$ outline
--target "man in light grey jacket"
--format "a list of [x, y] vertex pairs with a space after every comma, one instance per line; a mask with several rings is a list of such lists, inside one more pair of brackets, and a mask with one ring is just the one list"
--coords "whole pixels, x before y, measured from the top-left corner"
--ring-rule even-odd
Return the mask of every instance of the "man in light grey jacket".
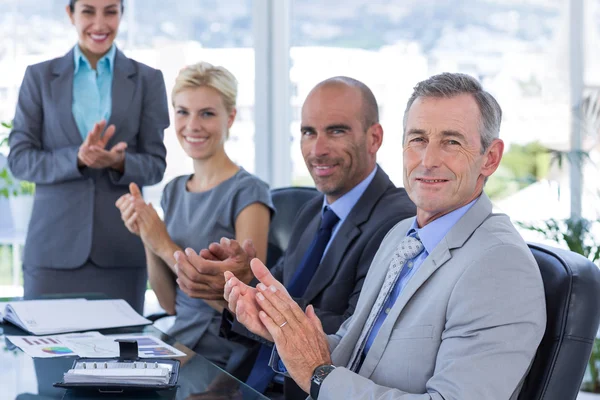
[[314, 399], [424, 399], [449, 400], [516, 399], [544, 332], [546, 320], [544, 290], [539, 270], [527, 246], [505, 215], [492, 214], [492, 203], [482, 191], [486, 180], [497, 169], [503, 154], [503, 142], [498, 138], [501, 119], [501, 109], [493, 97], [482, 89], [477, 81], [467, 75], [446, 73], [434, 76], [418, 84], [408, 103], [404, 118], [404, 183], [409, 196], [417, 206], [417, 216], [398, 223], [385, 237], [371, 265], [354, 314], [334, 335], [326, 336], [311, 306], [303, 312], [290, 298], [282, 285], [275, 280], [257, 259], [252, 262], [253, 272], [262, 283], [255, 289], [248, 287], [227, 272], [225, 296], [238, 320], [252, 331], [275, 343], [272, 364], [276, 370], [287, 373]]

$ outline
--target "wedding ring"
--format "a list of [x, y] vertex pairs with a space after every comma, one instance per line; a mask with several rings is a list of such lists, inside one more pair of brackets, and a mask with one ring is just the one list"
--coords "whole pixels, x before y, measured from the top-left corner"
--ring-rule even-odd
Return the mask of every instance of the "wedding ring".
[[287, 324], [289, 322], [286, 321], [284, 322], [280, 325], [278, 326], [281, 328]]

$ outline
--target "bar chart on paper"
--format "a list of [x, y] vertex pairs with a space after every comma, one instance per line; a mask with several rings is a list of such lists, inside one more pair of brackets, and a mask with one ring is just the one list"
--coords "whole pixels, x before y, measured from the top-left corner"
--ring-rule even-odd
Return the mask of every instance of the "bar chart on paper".
[[[73, 346], [79, 341], [102, 338], [103, 336], [97, 332], [86, 332], [79, 333], [56, 335], [38, 337], [34, 336], [7, 336], [7, 339], [16, 346], [20, 348], [32, 357], [39, 357], [43, 358], [54, 357], [73, 356], [78, 355], [78, 350]], [[71, 338], [75, 343], [69, 342]]]
[[146, 335], [111, 335], [105, 336], [96, 331], [91, 332], [75, 333], [40, 337], [32, 336], [6, 336], [9, 341], [32, 357], [46, 358], [51, 357], [77, 356], [89, 358], [112, 358], [120, 356], [119, 345], [114, 339], [126, 339], [138, 341], [138, 354], [139, 358], [162, 357], [176, 357], [185, 356], [183, 352], [157, 338]]
[[34, 339], [36, 340], [24, 338], [22, 341], [31, 346], [47, 345], [56, 344], [60, 344], [61, 342], [57, 339], [55, 339], [50, 337], [48, 338], [44, 338]]
[[148, 347], [144, 348], [140, 348], [138, 349], [141, 357], [160, 357], [177, 356], [179, 355], [175, 353], [168, 348], [164, 347]]

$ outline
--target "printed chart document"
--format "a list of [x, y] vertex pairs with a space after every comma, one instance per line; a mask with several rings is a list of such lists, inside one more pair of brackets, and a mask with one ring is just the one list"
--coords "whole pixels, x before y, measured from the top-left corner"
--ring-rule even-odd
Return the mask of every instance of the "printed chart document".
[[51, 334], [112, 328], [152, 324], [149, 320], [141, 316], [124, 300], [50, 299], [52, 300], [27, 300], [7, 303], [4, 315], [4, 319], [34, 335], [47, 335]]
[[5, 336], [11, 343], [20, 348], [27, 354], [34, 358], [46, 358], [76, 356], [88, 358], [112, 358], [119, 357], [119, 344], [114, 339], [125, 339], [136, 340], [138, 344], [138, 358], [165, 358], [185, 356], [185, 354], [156, 337], [149, 335], [109, 335], [105, 336], [97, 332], [89, 332], [44, 336]]
[[31, 357], [38, 358], [48, 358], [76, 356], [79, 354], [72, 348], [69, 339], [79, 340], [84, 339], [97, 339], [101, 340], [105, 337], [98, 332], [93, 332], [74, 333], [58, 335], [40, 336], [5, 336], [13, 345], [18, 347]]

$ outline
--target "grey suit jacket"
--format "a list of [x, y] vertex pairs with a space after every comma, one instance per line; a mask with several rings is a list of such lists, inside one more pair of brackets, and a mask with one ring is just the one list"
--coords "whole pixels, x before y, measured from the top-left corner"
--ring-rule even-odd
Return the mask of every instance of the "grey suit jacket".
[[345, 368], [382, 285], [393, 251], [412, 223], [412, 219], [400, 223], [388, 233], [372, 263], [353, 317], [345, 322], [337, 333], [328, 337], [332, 351], [332, 360], [337, 367], [324, 381], [318, 399], [388, 399], [483, 400], [516, 399], [522, 383], [544, 333], [546, 319], [544, 293], [540, 272], [529, 249], [505, 215], [493, 214], [490, 201], [484, 193], [467, 213], [463, 216], [421, 265], [397, 299], [357, 374]]
[[[354, 207], [333, 239], [303, 297], [294, 299], [304, 308], [311, 303], [321, 320], [326, 333], [335, 333], [343, 322], [353, 314], [368, 270], [380, 244], [386, 234], [397, 222], [415, 215], [416, 209], [403, 188], [396, 188], [380, 166], [372, 181]], [[323, 197], [317, 196], [299, 210], [285, 255], [271, 271], [275, 278], [287, 286], [316, 234], [320, 222]], [[286, 399], [303, 398], [307, 395], [298, 389], [288, 388], [295, 382], [286, 379]], [[244, 333], [245, 328], [236, 322], [233, 329]]]
[[164, 82], [161, 72], [130, 59], [118, 50], [115, 56], [112, 89], [112, 111], [108, 124], [116, 125], [116, 131], [107, 148], [121, 141], [127, 142], [124, 174], [108, 169], [77, 168], [77, 155], [82, 139], [72, 114], [72, 100], [74, 65], [73, 49], [64, 56], [28, 67], [20, 90], [13, 128], [9, 138], [10, 152], [8, 159], [11, 171], [18, 178], [36, 183], [34, 206], [25, 246], [23, 263], [31, 267], [76, 268], [90, 260], [101, 267], [136, 266], [142, 268], [146, 266], [142, 243], [136, 236], [128, 232], [123, 223], [114, 202], [128, 190], [128, 183], [135, 182], [140, 186], [158, 183], [164, 175], [166, 150], [163, 141], [163, 131], [169, 124], [168, 108]]

